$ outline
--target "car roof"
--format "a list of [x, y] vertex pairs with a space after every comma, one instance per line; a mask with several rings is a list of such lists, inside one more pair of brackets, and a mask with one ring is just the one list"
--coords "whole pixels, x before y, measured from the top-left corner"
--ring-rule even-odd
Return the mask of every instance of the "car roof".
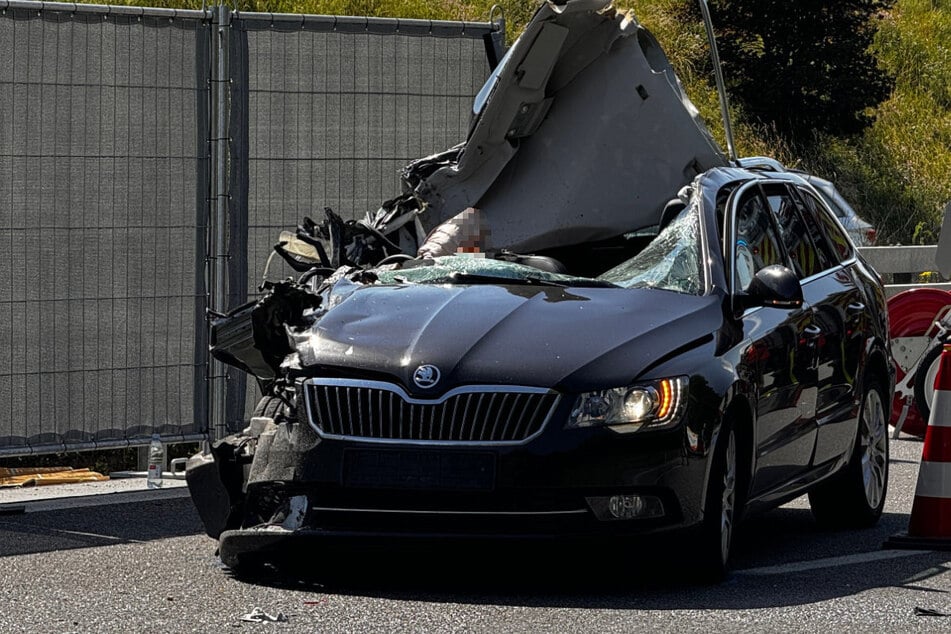
[[808, 184], [808, 180], [800, 173], [788, 171], [774, 171], [770, 169], [747, 168], [741, 167], [719, 167], [708, 170], [703, 177], [718, 189], [732, 182], [760, 180], [776, 180], [799, 184]]

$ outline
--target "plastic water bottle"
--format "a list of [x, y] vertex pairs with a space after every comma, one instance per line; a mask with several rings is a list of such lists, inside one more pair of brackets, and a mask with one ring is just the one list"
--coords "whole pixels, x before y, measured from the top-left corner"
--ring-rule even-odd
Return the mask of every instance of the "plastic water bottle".
[[160, 488], [163, 484], [163, 472], [165, 465], [165, 449], [163, 445], [159, 434], [154, 434], [149, 445], [148, 458], [147, 488]]

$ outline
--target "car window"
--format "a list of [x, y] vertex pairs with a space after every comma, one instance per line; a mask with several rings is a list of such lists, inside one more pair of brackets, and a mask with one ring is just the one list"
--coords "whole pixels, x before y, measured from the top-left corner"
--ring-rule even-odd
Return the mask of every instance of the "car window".
[[752, 188], [743, 193], [737, 204], [735, 217], [736, 227], [734, 234], [736, 256], [734, 261], [735, 285], [736, 290], [747, 290], [758, 270], [772, 264], [781, 264], [787, 266], [769, 207], [758, 188]]
[[818, 218], [806, 205], [803, 192], [795, 187], [789, 187], [796, 201], [797, 207], [805, 225], [819, 261], [821, 270], [827, 270], [838, 264], [839, 259], [831, 243], [826, 237], [823, 226]]
[[829, 267], [829, 260], [819, 253], [813, 243], [808, 226], [803, 217], [792, 193], [784, 183], [769, 183], [762, 186], [772, 211], [776, 217], [783, 243], [790, 258], [794, 271], [801, 280], [816, 274]]
[[703, 269], [700, 265], [701, 236], [700, 232], [699, 203], [693, 201], [636, 256], [607, 271], [597, 278], [627, 288], [656, 288], [694, 295], [702, 294], [705, 288]]
[[852, 255], [852, 247], [848, 238], [837, 223], [824, 211], [821, 203], [812, 192], [801, 188], [797, 189], [805, 205], [806, 217], [817, 226], [821, 228], [821, 239], [816, 242], [839, 262], [849, 259]]
[[816, 188], [822, 198], [833, 212], [839, 219], [845, 219], [848, 215], [845, 209], [836, 202], [831, 192], [824, 187], [816, 186]]
[[774, 227], [767, 204], [756, 187], [744, 193], [737, 205], [735, 220], [735, 289], [740, 290], [747, 290], [755, 274], [764, 267], [774, 264], [785, 264], [779, 240]]

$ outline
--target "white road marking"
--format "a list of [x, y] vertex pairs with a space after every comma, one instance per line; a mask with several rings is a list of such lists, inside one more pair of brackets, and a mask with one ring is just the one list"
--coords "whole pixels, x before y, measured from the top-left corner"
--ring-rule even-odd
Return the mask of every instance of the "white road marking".
[[[47, 531], [51, 533], [82, 537], [90, 537], [98, 539], [108, 540], [120, 543], [146, 543], [145, 541], [108, 535], [80, 531], [76, 531], [46, 527], [42, 527], [42, 530]], [[20, 528], [25, 525], [21, 523], [9, 522], [0, 521], [0, 526], [8, 526]], [[32, 525], [26, 525], [35, 528], [39, 528]]]
[[120, 543], [146, 543], [146, 541], [129, 538], [118, 537], [114, 536], [95, 533], [50, 528], [45, 529], [52, 532], [69, 536], [88, 537], [99, 539], [112, 541]]
[[929, 550], [885, 550], [813, 560], [755, 568], [736, 570], [735, 573], [739, 575], [762, 576], [786, 574], [843, 566], [914, 556], [934, 552]]

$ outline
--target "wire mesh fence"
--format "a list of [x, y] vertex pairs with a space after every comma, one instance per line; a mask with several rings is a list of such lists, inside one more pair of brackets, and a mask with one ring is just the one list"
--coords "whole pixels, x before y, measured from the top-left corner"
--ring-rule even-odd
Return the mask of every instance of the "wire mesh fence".
[[[237, 137], [232, 151], [248, 171], [234, 173], [232, 227], [247, 227], [247, 234], [234, 236], [230, 261], [231, 306], [241, 303], [245, 288], [253, 297], [266, 259], [281, 230], [295, 227], [305, 215], [321, 222], [327, 206], [346, 219], [359, 219], [400, 193], [400, 171], [409, 161], [450, 147], [464, 140], [470, 120], [472, 100], [490, 72], [483, 39], [494, 31], [491, 24], [481, 24], [309, 16], [275, 23], [270, 15], [240, 14], [233, 24], [232, 71], [233, 78], [232, 126], [247, 133], [247, 138]], [[255, 383], [242, 393], [242, 375], [231, 373], [227, 427], [232, 429], [248, 416], [259, 396]], [[279, 263], [271, 268], [270, 279], [279, 279], [291, 273]], [[238, 283], [246, 275], [246, 286]]]
[[3, 8], [0, 20], [0, 112], [0, 270], [7, 287], [0, 304], [0, 414], [0, 455], [122, 445], [155, 432], [179, 439], [198, 435], [205, 425], [195, 397], [203, 391], [204, 360], [196, 352], [196, 317], [204, 312], [205, 294], [197, 271], [204, 254], [197, 236], [203, 235], [206, 149], [196, 140], [206, 136], [199, 104], [207, 99], [206, 77], [197, 72], [209, 24], [198, 14], [115, 14], [70, 10], [52, 5], [21, 3]]
[[[248, 298], [279, 229], [293, 227], [305, 214], [319, 219], [326, 205], [347, 218], [359, 218], [399, 192], [398, 171], [407, 161], [453, 145], [465, 137], [472, 97], [489, 73], [482, 41], [493, 25], [234, 13], [228, 38], [215, 37], [224, 10], [190, 11], [0, 0], [0, 133], [0, 275], [9, 282], [0, 303], [0, 456], [144, 444], [153, 432], [169, 441], [207, 438], [214, 385], [226, 395], [227, 408], [213, 424], [232, 430], [246, 417], [246, 402], [257, 400], [244, 377], [209, 367], [205, 314], [208, 308], [223, 310]], [[227, 113], [218, 116], [221, 85], [227, 85]], [[225, 169], [224, 184], [215, 180], [216, 169]], [[214, 266], [226, 266], [222, 285]], [[227, 244], [214, 240], [219, 227]]]

